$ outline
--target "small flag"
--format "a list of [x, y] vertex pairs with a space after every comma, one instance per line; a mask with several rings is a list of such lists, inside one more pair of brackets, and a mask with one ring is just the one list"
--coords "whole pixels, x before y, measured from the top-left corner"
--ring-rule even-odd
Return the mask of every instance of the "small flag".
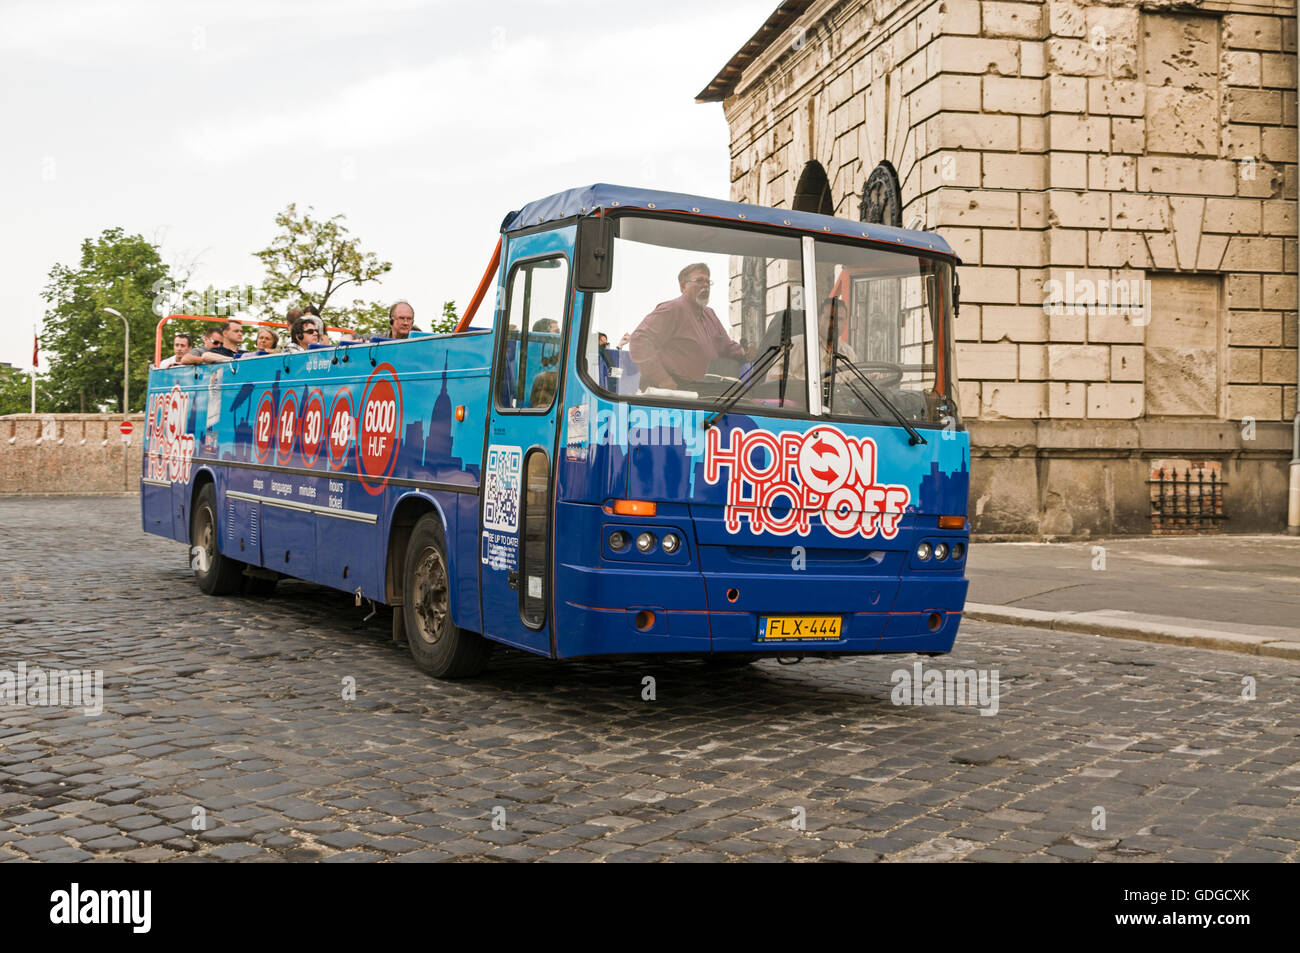
[[32, 365], [35, 370], [38, 366], [39, 339], [34, 331], [34, 339], [33, 352]]

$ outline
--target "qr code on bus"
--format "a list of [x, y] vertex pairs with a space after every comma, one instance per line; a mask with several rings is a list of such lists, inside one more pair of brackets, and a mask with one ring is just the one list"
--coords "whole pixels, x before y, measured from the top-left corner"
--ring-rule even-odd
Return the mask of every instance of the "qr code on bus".
[[483, 524], [484, 528], [513, 533], [518, 533], [518, 515], [522, 451], [521, 447], [498, 446], [494, 445], [489, 447], [484, 483], [484, 507]]

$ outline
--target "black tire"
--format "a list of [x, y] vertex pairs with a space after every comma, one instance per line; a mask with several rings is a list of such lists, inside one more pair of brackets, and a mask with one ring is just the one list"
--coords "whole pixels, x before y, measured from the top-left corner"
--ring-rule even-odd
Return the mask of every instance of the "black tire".
[[491, 655], [492, 643], [477, 634], [459, 628], [452, 620], [450, 610], [450, 573], [443, 534], [437, 514], [429, 513], [420, 519], [413, 530], [408, 543], [403, 566], [403, 606], [404, 628], [411, 654], [417, 666], [426, 673], [444, 679], [471, 677], [480, 673]]
[[225, 595], [237, 591], [241, 586], [243, 564], [221, 554], [218, 547], [219, 529], [215, 488], [209, 482], [199, 493], [192, 512], [190, 536], [191, 551], [190, 558], [196, 581], [203, 592], [210, 595]]

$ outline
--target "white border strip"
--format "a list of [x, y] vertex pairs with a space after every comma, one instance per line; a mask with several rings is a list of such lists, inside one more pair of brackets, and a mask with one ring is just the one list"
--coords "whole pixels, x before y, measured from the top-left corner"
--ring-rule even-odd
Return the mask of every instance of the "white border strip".
[[141, 477], [141, 483], [147, 485], [168, 487], [172, 486], [171, 481], [152, 478]]
[[[804, 338], [806, 370], [805, 374], [808, 390], [808, 412], [810, 417], [818, 417], [824, 414], [822, 399], [821, 360], [819, 333], [819, 317], [820, 305], [817, 299], [815, 241], [813, 237], [804, 235], [801, 240], [802, 254], [802, 283], [804, 302]], [[835, 371], [833, 367], [829, 370], [833, 381]]]
[[226, 498], [257, 502], [286, 509], [318, 513], [329, 516], [373, 524], [377, 523], [378, 516], [357, 511], [338, 509], [300, 502], [301, 501], [267, 497], [240, 491], [226, 491]]

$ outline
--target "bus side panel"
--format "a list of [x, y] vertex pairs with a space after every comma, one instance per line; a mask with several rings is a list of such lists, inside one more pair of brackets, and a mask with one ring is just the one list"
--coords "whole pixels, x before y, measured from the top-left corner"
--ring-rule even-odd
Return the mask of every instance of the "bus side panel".
[[170, 504], [172, 513], [173, 533], [173, 538], [180, 542], [188, 543], [190, 535], [190, 525], [192, 490], [192, 484], [173, 484]]
[[143, 528], [145, 532], [169, 538], [175, 538], [172, 508], [172, 487], [145, 483], [141, 483], [141, 508]]
[[480, 596], [478, 572], [480, 555], [478, 530], [479, 512], [479, 495], [470, 493], [447, 494], [445, 510], [448, 516], [448, 546], [452, 554], [452, 571], [455, 577], [451, 592], [453, 620], [462, 628], [481, 633], [483, 628], [480, 606]]
[[252, 565], [262, 566], [261, 531], [263, 508], [259, 502], [227, 497], [221, 524], [222, 534], [219, 543], [220, 552], [227, 556]]
[[[287, 509], [271, 505], [264, 505], [262, 509], [262, 547], [267, 567], [304, 580], [313, 580], [315, 576], [315, 561], [316, 533], [311, 517], [298, 510]], [[233, 558], [241, 558], [241, 553], [231, 552]]]
[[314, 523], [315, 560], [313, 581], [338, 589], [354, 592], [359, 587], [368, 598], [383, 599], [383, 558], [375, 525], [317, 513], [312, 516]]

